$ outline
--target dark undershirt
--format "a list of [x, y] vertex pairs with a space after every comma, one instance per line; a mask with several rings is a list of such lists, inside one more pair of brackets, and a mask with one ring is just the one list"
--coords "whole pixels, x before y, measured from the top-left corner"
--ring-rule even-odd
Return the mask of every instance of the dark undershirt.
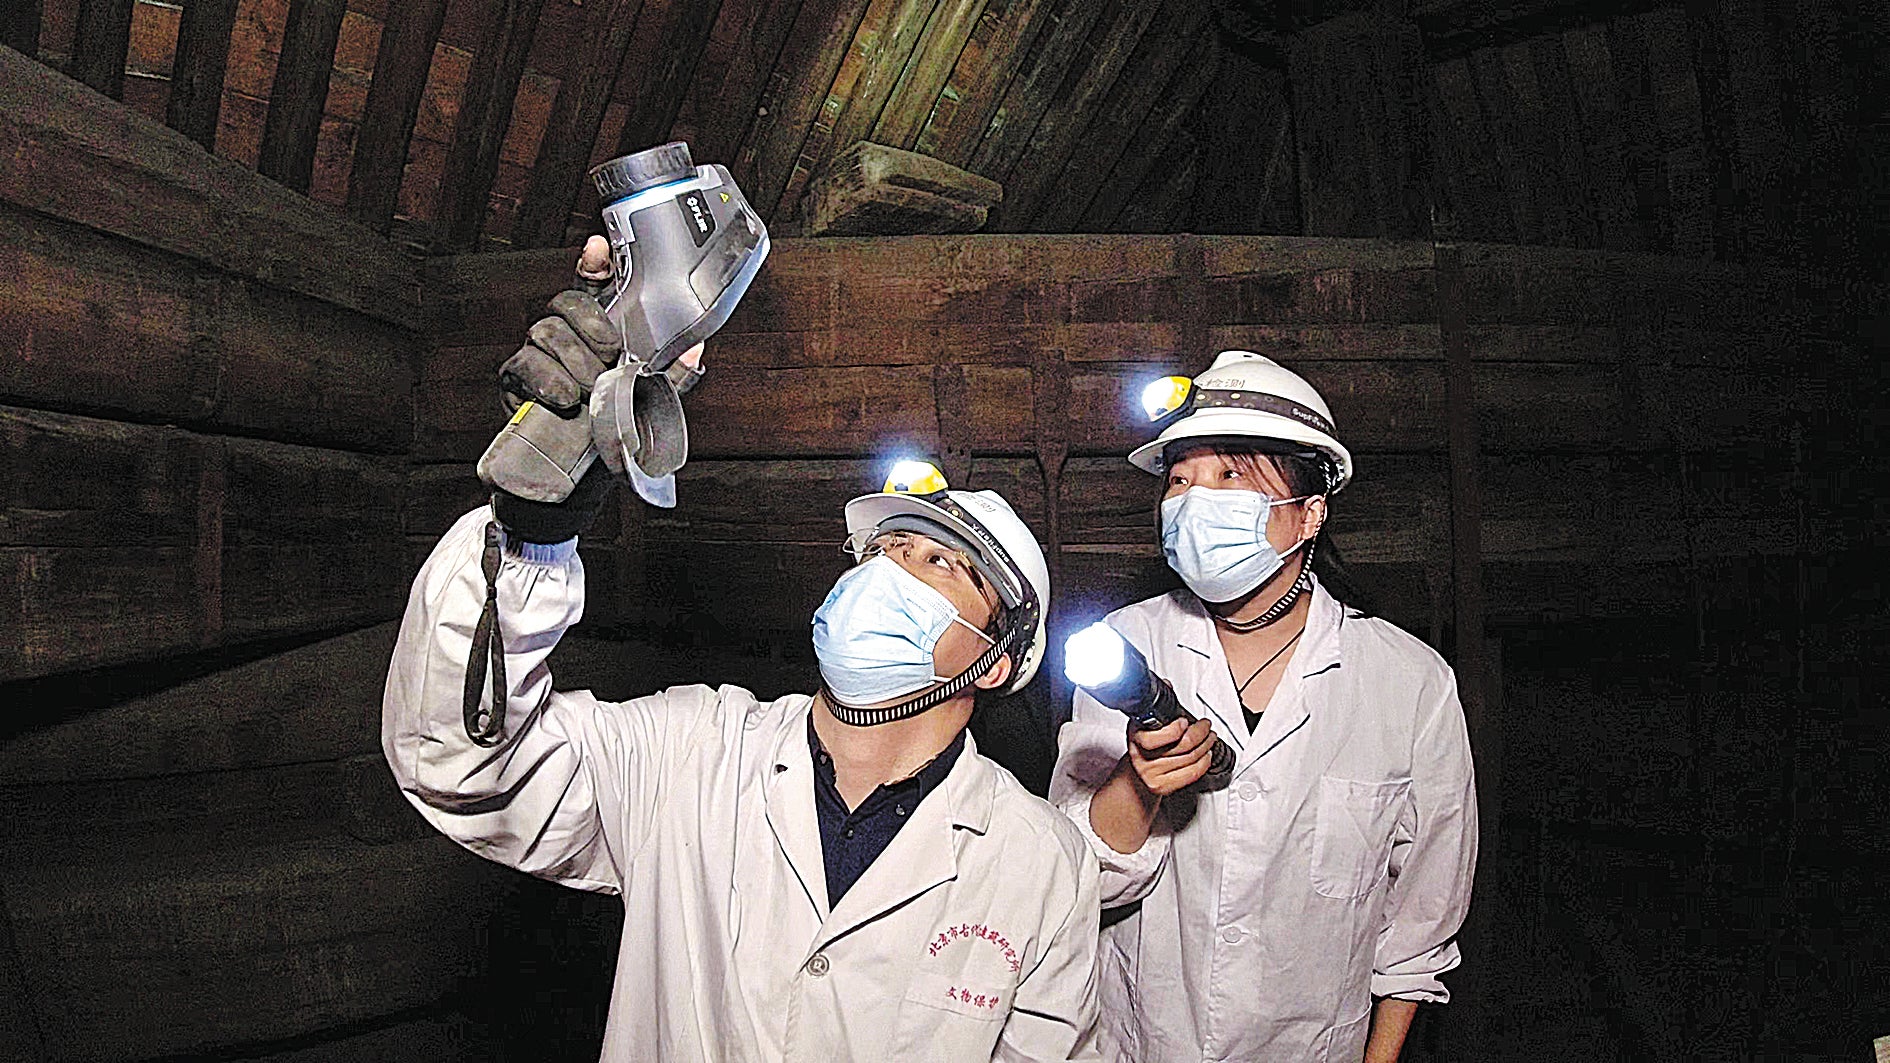
[[822, 846], [830, 910], [890, 843], [925, 797], [940, 787], [964, 748], [965, 738], [962, 730], [941, 753], [908, 778], [879, 786], [850, 813], [839, 791], [832, 759], [820, 743], [810, 715], [807, 731], [814, 767], [814, 794]]

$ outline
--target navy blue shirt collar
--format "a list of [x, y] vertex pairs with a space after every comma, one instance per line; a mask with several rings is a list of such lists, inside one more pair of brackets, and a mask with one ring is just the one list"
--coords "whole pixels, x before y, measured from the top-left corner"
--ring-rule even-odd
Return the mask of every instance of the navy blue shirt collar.
[[890, 843], [924, 798], [943, 785], [965, 746], [965, 733], [961, 730], [942, 752], [907, 778], [880, 785], [850, 812], [838, 789], [833, 761], [820, 742], [810, 713], [807, 726], [807, 738], [813, 763], [814, 796], [822, 845], [830, 910]]

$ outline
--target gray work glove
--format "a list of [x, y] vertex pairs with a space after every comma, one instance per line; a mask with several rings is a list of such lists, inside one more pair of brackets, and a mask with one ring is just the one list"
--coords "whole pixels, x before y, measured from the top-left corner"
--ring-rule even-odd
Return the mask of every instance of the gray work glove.
[[[529, 327], [526, 343], [501, 366], [499, 380], [507, 413], [514, 412], [524, 401], [534, 401], [567, 418], [582, 415], [596, 377], [616, 363], [622, 351], [619, 331], [605, 314], [597, 298], [607, 289], [611, 273], [608, 243], [600, 236], [592, 236], [581, 253], [572, 287], [558, 294], [548, 303], [548, 314]], [[567, 540], [587, 528], [610, 495], [611, 477], [600, 461], [587, 472], [567, 499], [557, 503], [536, 502], [495, 489], [493, 500], [494, 512], [512, 538], [546, 544]]]

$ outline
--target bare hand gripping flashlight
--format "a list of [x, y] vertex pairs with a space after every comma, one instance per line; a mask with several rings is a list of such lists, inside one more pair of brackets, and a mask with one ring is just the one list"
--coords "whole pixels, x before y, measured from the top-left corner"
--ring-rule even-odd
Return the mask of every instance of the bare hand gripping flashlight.
[[[1153, 673], [1143, 655], [1107, 623], [1098, 622], [1071, 635], [1065, 645], [1065, 677], [1105, 706], [1125, 714], [1139, 731], [1156, 730], [1179, 718], [1193, 722], [1196, 718], [1183, 708], [1170, 683]], [[1197, 785], [1208, 790], [1223, 785], [1234, 767], [1234, 751], [1216, 737], [1214, 741], [1209, 771]]]
[[727, 320], [759, 270], [771, 247], [767, 231], [723, 165], [694, 166], [686, 143], [673, 142], [604, 163], [591, 171], [602, 205], [602, 218], [612, 254], [614, 289], [603, 298], [604, 311], [623, 337], [621, 359], [592, 382], [589, 405], [568, 419], [537, 403], [524, 403], [478, 461], [478, 475], [488, 485], [536, 502], [562, 502], [597, 457], [653, 505], [675, 506], [674, 472], [687, 460], [687, 435], [680, 394], [664, 372], [676, 358], [717, 331]]

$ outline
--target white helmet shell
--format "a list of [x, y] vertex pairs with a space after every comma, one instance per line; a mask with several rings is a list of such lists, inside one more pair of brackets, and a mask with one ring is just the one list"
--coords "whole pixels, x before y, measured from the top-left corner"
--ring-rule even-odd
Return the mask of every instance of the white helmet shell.
[[[1349, 451], [1330, 432], [1311, 422], [1313, 418], [1299, 419], [1283, 414], [1230, 405], [1195, 409], [1170, 423], [1155, 439], [1132, 450], [1128, 461], [1147, 472], [1161, 474], [1164, 452], [1170, 444], [1191, 439], [1248, 438], [1298, 444], [1328, 456], [1338, 471], [1331, 493], [1342, 489], [1352, 477], [1353, 465]], [[1300, 376], [1259, 353], [1241, 350], [1220, 351], [1207, 371], [1193, 379], [1194, 388], [1270, 397], [1313, 413], [1329, 427], [1333, 422], [1328, 405], [1315, 389]]]
[[[982, 569], [997, 576], [998, 595], [1007, 608], [1014, 609], [1033, 598], [1037, 604], [1034, 631], [1022, 654], [1013, 654], [1013, 674], [998, 694], [1010, 694], [1028, 684], [1040, 666], [1047, 646], [1046, 618], [1050, 602], [1050, 577], [1044, 554], [1033, 534], [1005, 500], [995, 491], [948, 490], [943, 493], [977, 528], [958, 515], [916, 494], [878, 493], [855, 498], [844, 507], [849, 541], [861, 543], [887, 520], [902, 515], [918, 517], [941, 526], [977, 549]], [[994, 540], [1006, 556], [1001, 557], [987, 546]]]

